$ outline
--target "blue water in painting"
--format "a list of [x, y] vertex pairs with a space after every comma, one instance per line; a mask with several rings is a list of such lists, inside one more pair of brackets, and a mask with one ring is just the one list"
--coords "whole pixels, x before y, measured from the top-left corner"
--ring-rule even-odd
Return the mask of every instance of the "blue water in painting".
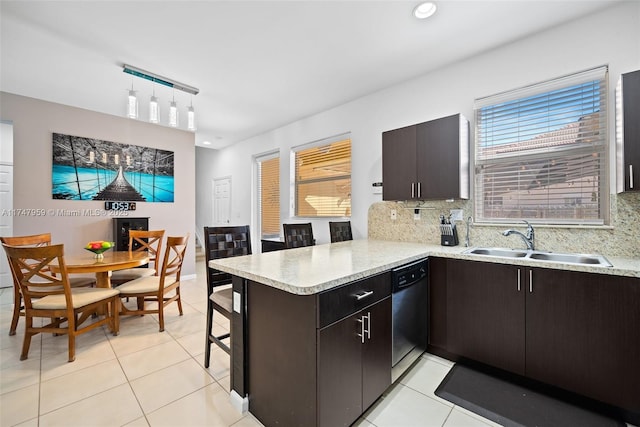
[[[71, 166], [58, 165], [54, 164], [52, 175], [52, 194], [54, 199], [83, 200], [90, 200], [117, 177], [117, 170], [101, 170], [90, 168], [75, 168]], [[149, 202], [174, 202], [174, 176], [158, 176], [137, 172], [124, 172], [125, 177], [132, 186]]]

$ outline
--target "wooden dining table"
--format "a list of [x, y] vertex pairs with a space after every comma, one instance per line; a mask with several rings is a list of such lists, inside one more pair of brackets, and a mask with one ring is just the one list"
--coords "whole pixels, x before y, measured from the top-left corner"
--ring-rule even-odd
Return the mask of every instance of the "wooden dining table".
[[[145, 251], [108, 251], [103, 254], [103, 258], [98, 259], [93, 255], [89, 254], [85, 255], [69, 256], [64, 257], [67, 273], [72, 274], [91, 273], [95, 273], [96, 277], [96, 287], [101, 288], [111, 288], [111, 283], [110, 278], [113, 271], [141, 266], [149, 263], [149, 254]], [[59, 266], [55, 263], [51, 263], [51, 269], [55, 274], [60, 272]]]

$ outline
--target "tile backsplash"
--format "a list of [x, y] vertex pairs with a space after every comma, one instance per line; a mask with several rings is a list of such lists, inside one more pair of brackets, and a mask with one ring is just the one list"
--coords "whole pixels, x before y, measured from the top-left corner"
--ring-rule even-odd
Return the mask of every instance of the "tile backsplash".
[[[615, 194], [611, 195], [611, 225], [604, 227], [569, 227], [535, 226], [536, 249], [560, 252], [595, 253], [604, 255], [634, 258], [640, 258], [640, 192]], [[417, 202], [379, 202], [371, 205], [368, 214], [368, 237], [372, 239], [440, 244], [439, 216], [443, 214], [448, 215], [451, 209], [462, 209], [464, 220], [473, 215], [473, 205], [471, 200], [455, 200], [454, 202], [432, 201], [420, 203], [420, 219], [414, 219], [414, 208]], [[517, 248], [525, 248], [524, 243], [518, 236], [503, 236], [501, 232], [508, 228], [513, 228], [525, 233], [526, 225], [510, 225], [492, 226], [472, 224], [470, 231], [470, 247], [480, 246]], [[466, 221], [456, 221], [460, 246], [464, 245], [466, 230]], [[396, 213], [396, 220], [391, 219], [394, 209]]]

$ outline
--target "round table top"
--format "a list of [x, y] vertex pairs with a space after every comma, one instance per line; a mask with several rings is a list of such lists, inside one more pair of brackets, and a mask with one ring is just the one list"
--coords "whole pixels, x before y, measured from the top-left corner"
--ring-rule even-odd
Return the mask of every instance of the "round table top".
[[[64, 260], [68, 273], [91, 273], [112, 271], [136, 267], [149, 263], [149, 254], [145, 251], [130, 252], [128, 251], [107, 251], [103, 253], [103, 258], [99, 259], [89, 252], [85, 255], [65, 256]], [[57, 273], [59, 269], [56, 263], [52, 263], [50, 268]]]

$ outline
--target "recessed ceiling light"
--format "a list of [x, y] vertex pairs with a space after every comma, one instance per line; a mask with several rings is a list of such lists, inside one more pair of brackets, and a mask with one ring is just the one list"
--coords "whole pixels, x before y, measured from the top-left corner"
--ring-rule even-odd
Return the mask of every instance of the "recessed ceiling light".
[[429, 2], [423, 2], [416, 6], [413, 12], [415, 17], [419, 19], [425, 19], [431, 16], [435, 13], [437, 8], [435, 3]]
[[211, 142], [209, 141], [203, 141], [202, 144], [205, 145], [211, 145]]

